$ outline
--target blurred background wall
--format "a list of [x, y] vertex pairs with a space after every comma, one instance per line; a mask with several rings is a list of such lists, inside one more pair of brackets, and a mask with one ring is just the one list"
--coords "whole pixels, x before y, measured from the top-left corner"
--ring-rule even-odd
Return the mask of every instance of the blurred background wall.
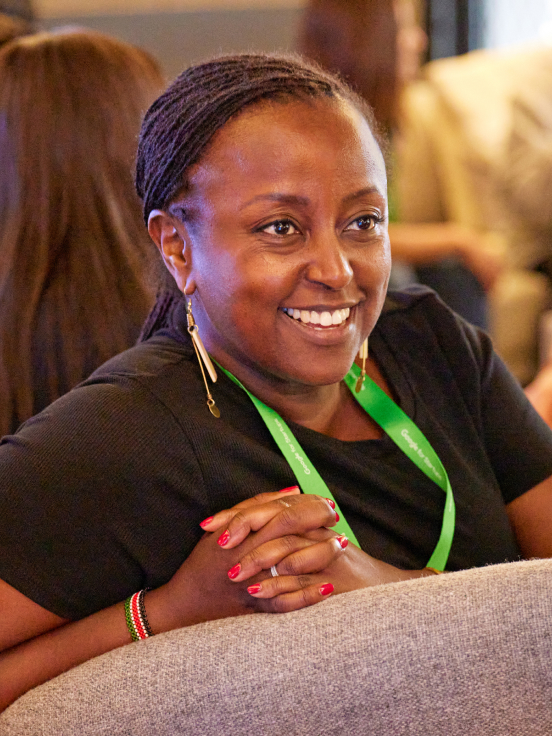
[[140, 46], [151, 52], [160, 61], [168, 78], [173, 78], [192, 62], [196, 62], [218, 53], [248, 50], [272, 51], [293, 49], [296, 29], [302, 5], [301, 0], [202, 0], [56, 0], [35, 0], [35, 7], [43, 28], [72, 24], [83, 25], [118, 37]]
[[[173, 78], [188, 65], [217, 53], [247, 50], [290, 50], [294, 48], [297, 28], [303, 4], [302, 0], [35, 0], [35, 6], [43, 28], [70, 24], [83, 25], [111, 34], [147, 49], [159, 59], [168, 78]], [[442, 58], [482, 47], [497, 48], [533, 41], [552, 43], [552, 0], [428, 0], [422, 2], [429, 39], [428, 59]]]

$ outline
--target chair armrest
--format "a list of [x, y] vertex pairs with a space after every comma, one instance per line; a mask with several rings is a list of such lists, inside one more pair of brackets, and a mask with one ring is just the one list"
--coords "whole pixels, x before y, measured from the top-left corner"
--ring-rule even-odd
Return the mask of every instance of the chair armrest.
[[90, 661], [25, 694], [0, 716], [0, 733], [6, 736], [98, 736], [102, 734], [144, 736], [202, 736], [225, 733], [237, 736], [356, 734], [446, 736], [520, 734], [534, 736], [552, 733], [552, 675], [551, 640], [552, 559], [498, 565], [366, 589], [335, 596], [308, 609], [288, 614], [257, 614], [201, 624], [137, 642]]

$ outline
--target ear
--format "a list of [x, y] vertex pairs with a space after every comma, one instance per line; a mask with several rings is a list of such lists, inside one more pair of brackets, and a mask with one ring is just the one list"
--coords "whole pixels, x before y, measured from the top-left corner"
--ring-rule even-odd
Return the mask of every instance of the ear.
[[175, 280], [180, 290], [184, 293], [190, 295], [195, 291], [195, 283], [191, 277], [191, 253], [190, 242], [185, 225], [169, 214], [161, 210], [152, 210], [148, 218], [148, 232], [158, 248], [167, 268]]

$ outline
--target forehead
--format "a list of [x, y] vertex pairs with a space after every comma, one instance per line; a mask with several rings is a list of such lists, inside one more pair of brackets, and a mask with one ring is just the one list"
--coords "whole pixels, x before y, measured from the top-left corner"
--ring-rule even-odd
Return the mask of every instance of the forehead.
[[188, 179], [191, 193], [206, 186], [219, 189], [226, 184], [230, 185], [241, 177], [248, 177], [252, 183], [267, 179], [275, 182], [290, 179], [297, 187], [297, 180], [306, 182], [312, 178], [327, 177], [341, 181], [348, 178], [363, 179], [385, 191], [386, 183], [385, 166], [383, 156], [366, 120], [359, 111], [347, 102], [333, 98], [302, 101], [264, 102], [249, 108], [230, 121], [217, 132], [199, 163], [191, 168]]

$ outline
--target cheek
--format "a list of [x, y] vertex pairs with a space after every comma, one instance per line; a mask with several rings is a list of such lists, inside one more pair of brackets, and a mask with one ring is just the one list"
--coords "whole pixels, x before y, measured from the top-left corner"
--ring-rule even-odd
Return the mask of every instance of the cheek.
[[378, 248], [366, 253], [366, 257], [359, 266], [362, 271], [364, 280], [365, 278], [373, 288], [382, 285], [386, 285], [391, 271], [391, 255], [389, 243], [387, 240]]
[[197, 282], [199, 292], [205, 307], [212, 321], [217, 323], [219, 329], [231, 330], [253, 320], [259, 324], [267, 319], [267, 314], [275, 313], [282, 294], [282, 285], [287, 282], [281, 267], [263, 256], [252, 258], [239, 258], [233, 253], [218, 250], [213, 253], [205, 253], [201, 260]]

